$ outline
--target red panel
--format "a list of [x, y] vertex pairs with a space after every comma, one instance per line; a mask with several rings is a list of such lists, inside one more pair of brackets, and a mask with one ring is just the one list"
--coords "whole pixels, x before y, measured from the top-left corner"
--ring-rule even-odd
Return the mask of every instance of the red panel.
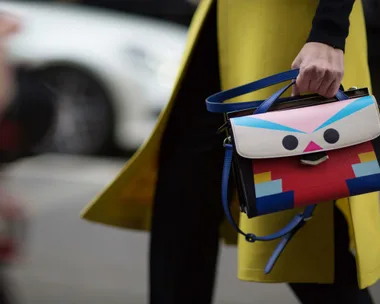
[[352, 165], [360, 162], [358, 155], [359, 154], [373, 151], [372, 142], [357, 145], [347, 148], [329, 151], [327, 153], [330, 159], [320, 165], [314, 166], [305, 165], [300, 163], [300, 156], [286, 158], [268, 159], [254, 160], [254, 174], [271, 171], [272, 180], [282, 179], [283, 192], [294, 190], [294, 206], [298, 207], [311, 204], [349, 196], [349, 191], [346, 183], [346, 179], [355, 178]]

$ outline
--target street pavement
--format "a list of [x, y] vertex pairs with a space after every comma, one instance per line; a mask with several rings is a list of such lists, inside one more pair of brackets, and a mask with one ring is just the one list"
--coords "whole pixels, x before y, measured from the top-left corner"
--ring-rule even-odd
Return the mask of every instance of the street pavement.
[[[118, 172], [123, 164], [123, 160], [51, 155], [46, 155], [19, 162], [11, 166], [2, 174], [1, 183], [11, 193], [22, 200], [28, 209], [31, 228], [24, 259], [8, 272], [15, 293], [21, 304], [123, 304], [147, 304], [147, 287], [148, 237], [147, 233], [132, 231], [124, 231], [83, 221], [79, 217], [79, 212]], [[295, 298], [284, 284], [255, 284], [243, 282], [236, 279], [236, 248], [223, 246], [220, 258], [215, 304], [271, 304], [280, 303], [284, 304], [297, 303]], [[376, 303], [380, 303], [380, 285], [376, 285], [372, 290], [376, 299]]]

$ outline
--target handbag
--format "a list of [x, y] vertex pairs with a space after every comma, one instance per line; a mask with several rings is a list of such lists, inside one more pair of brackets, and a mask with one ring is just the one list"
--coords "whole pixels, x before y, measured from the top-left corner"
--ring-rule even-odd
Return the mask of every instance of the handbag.
[[[225, 155], [222, 177], [222, 204], [227, 218], [237, 232], [244, 235], [247, 242], [280, 240], [263, 271], [268, 275], [288, 243], [299, 229], [311, 218], [317, 204], [342, 198], [373, 192], [380, 190], [380, 169], [379, 165], [380, 153], [380, 118], [378, 104], [367, 88], [355, 88], [345, 91], [342, 86], [334, 98], [325, 98], [316, 94], [280, 98], [283, 93], [293, 85], [299, 73], [299, 69], [294, 69], [212, 95], [206, 99], [207, 111], [225, 114], [225, 123], [218, 131], [228, 133], [224, 141]], [[229, 181], [231, 171], [233, 176], [237, 190], [241, 212], [252, 218], [296, 208], [304, 207], [304, 211], [296, 215], [286, 227], [271, 235], [261, 236], [241, 231], [231, 214], [228, 196]], [[223, 103], [230, 99], [286, 81], [290, 82], [267, 99], [258, 101]]]

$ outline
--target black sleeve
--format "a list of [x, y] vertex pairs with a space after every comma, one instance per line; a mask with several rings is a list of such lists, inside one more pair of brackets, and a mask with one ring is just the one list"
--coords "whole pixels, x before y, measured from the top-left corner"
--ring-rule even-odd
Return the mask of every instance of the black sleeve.
[[350, 25], [349, 18], [355, 0], [320, 0], [315, 16], [312, 23], [312, 28], [308, 38], [307, 42], [321, 42], [344, 51], [346, 39], [348, 35]]

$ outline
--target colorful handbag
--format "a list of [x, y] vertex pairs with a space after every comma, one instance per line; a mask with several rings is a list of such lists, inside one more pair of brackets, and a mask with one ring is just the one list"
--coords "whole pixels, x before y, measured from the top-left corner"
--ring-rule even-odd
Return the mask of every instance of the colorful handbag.
[[[269, 273], [283, 250], [294, 235], [311, 217], [315, 208], [318, 203], [380, 190], [380, 169], [378, 160], [380, 159], [380, 118], [378, 105], [374, 97], [370, 95], [367, 88], [358, 89], [354, 88], [347, 91], [339, 90], [334, 98], [328, 99], [315, 94], [284, 98], [279, 97], [294, 84], [299, 73], [297, 69], [285, 72], [257, 81], [212, 95], [206, 99], [206, 105], [209, 112], [226, 113], [226, 122], [218, 131], [227, 131], [227, 137], [224, 142], [225, 152], [225, 160], [222, 181], [222, 202], [227, 218], [238, 232], [244, 235], [247, 242], [268, 241], [282, 238], [266, 266], [265, 273]], [[228, 189], [231, 167], [238, 193], [241, 211], [250, 218], [305, 206], [304, 212], [299, 214], [284, 228], [276, 233], [263, 237], [241, 231], [231, 214], [228, 198]], [[224, 101], [273, 85], [290, 80], [289, 84], [264, 101], [224, 103]]]

